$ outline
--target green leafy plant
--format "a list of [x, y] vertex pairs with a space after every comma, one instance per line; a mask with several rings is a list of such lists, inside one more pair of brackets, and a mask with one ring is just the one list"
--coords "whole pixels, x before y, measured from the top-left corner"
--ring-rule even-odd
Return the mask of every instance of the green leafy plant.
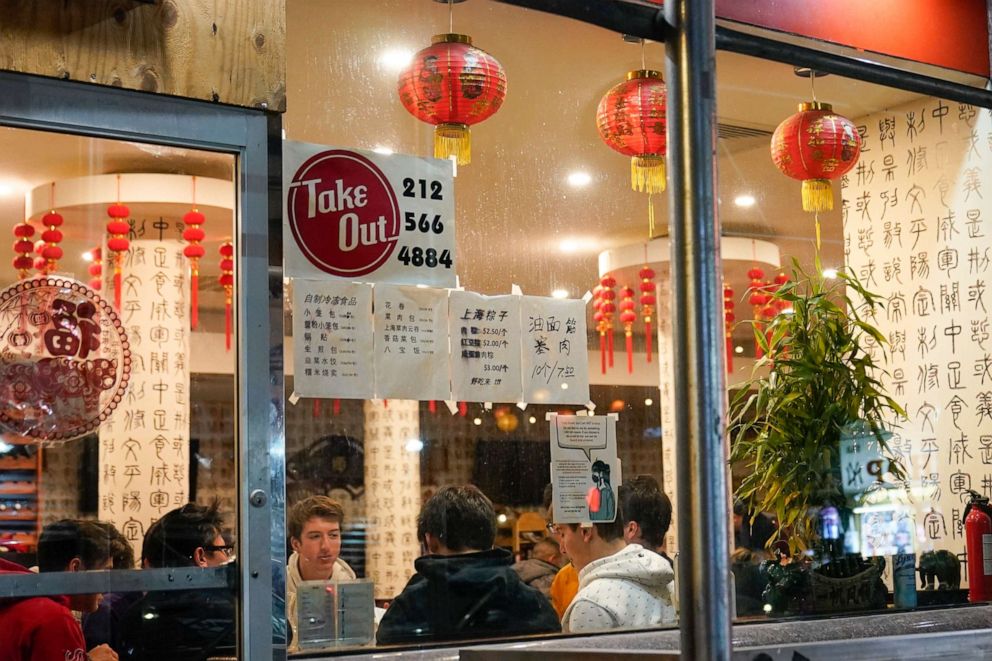
[[794, 259], [792, 279], [773, 293], [773, 298], [785, 301], [787, 311], [764, 323], [752, 322], [755, 340], [763, 352], [745, 386], [736, 395], [731, 405], [732, 461], [746, 464], [749, 472], [735, 494], [755, 512], [774, 512], [781, 529], [788, 529], [790, 549], [794, 553], [810, 548], [818, 537], [815, 509], [826, 504], [849, 507], [843, 490], [840, 457], [841, 435], [853, 426], [868, 430], [877, 440], [883, 453], [890, 458], [889, 471], [897, 480], [906, 478], [901, 464], [891, 458], [886, 442], [886, 427], [892, 420], [906, 418], [902, 407], [885, 392], [878, 378], [885, 372], [865, 346], [865, 340], [872, 339], [884, 361], [886, 340], [870, 322], [883, 304], [879, 296], [868, 291], [855, 276], [841, 271], [835, 280], [824, 279], [818, 256], [813, 274], [805, 272]]

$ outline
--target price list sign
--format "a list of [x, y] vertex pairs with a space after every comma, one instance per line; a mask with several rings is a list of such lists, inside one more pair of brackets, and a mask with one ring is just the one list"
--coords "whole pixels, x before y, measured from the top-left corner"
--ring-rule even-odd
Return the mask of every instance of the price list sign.
[[372, 324], [372, 286], [364, 284], [293, 279], [294, 394], [303, 397], [343, 398], [371, 398], [373, 394], [372, 354], [374, 341], [368, 330]]
[[480, 402], [522, 402], [523, 393], [521, 377], [520, 295], [489, 296], [463, 291], [451, 291], [449, 299], [449, 328], [452, 358], [452, 399], [459, 401]]
[[522, 370], [524, 393], [524, 401], [543, 404], [586, 404], [589, 400], [589, 390], [585, 304], [584, 300], [560, 300], [551, 298], [524, 296], [521, 301], [522, 343]]
[[377, 284], [374, 289], [375, 369], [376, 397], [387, 399], [448, 400], [450, 395], [447, 323], [448, 303], [446, 290], [417, 288], [384, 284]]
[[393, 154], [387, 155], [287, 141], [283, 149], [285, 275], [315, 279], [331, 277], [350, 280], [450, 287], [456, 287], [453, 174], [450, 161]]

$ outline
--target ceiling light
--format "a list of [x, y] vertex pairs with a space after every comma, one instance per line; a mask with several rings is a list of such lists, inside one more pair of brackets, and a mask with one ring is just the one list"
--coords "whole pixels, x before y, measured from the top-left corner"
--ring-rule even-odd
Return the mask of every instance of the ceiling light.
[[562, 240], [559, 244], [560, 251], [564, 253], [571, 253], [589, 251], [594, 250], [596, 246], [595, 242], [589, 239], [583, 238], [570, 238]]
[[412, 62], [414, 54], [412, 50], [399, 48], [388, 49], [380, 54], [378, 61], [381, 67], [389, 70], [398, 71], [406, 67]]
[[646, 398], [644, 401], [645, 406], [649, 406], [653, 405], [653, 400], [650, 398]]
[[592, 179], [591, 175], [583, 171], [577, 171], [570, 173], [567, 177], [567, 183], [573, 187], [583, 187], [588, 185], [591, 183]]
[[85, 251], [81, 256], [84, 262], [92, 262], [93, 260], [93, 254], [89, 251]]
[[568, 290], [560, 289], [555, 289], [551, 294], [552, 297], [558, 299], [564, 299], [568, 298], [569, 294]]
[[832, 268], [828, 268], [823, 270], [822, 274], [824, 278], [828, 279], [832, 279], [836, 278], [838, 274], [837, 269]]
[[506, 522], [508, 517], [505, 513], [500, 513], [497, 517], [497, 521], [500, 523], [504, 523]]
[[473, 419], [473, 424], [477, 426], [481, 426], [482, 422], [481, 418], [477, 417]]
[[748, 194], [738, 195], [735, 199], [735, 204], [740, 207], [746, 208], [750, 207], [754, 205], [756, 201], [752, 195]]
[[737, 354], [741, 354], [745, 351], [744, 350], [743, 346], [738, 345], [734, 348], [734, 352]]
[[406, 442], [405, 446], [405, 450], [409, 453], [418, 453], [423, 450], [424, 444], [422, 440], [418, 438], [412, 438]]
[[394, 154], [394, 150], [386, 146], [381, 145], [377, 145], [373, 148], [373, 152], [382, 155], [390, 155]]
[[535, 416], [530, 416], [528, 420], [529, 423], [531, 424], [535, 424], [537, 421]]

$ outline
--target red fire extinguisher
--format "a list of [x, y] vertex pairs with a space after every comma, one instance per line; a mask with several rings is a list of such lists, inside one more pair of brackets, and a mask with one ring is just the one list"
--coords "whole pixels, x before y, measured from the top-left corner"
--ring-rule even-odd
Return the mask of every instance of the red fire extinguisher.
[[967, 554], [969, 590], [969, 602], [984, 602], [992, 600], [992, 508], [989, 503], [989, 499], [973, 491], [969, 491], [970, 499], [965, 508], [963, 521], [967, 546]]

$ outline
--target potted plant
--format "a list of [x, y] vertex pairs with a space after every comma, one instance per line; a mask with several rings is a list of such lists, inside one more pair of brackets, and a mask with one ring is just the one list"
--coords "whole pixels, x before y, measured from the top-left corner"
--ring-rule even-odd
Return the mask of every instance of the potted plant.
[[[864, 562], [859, 557], [843, 557], [843, 542], [822, 539], [820, 511], [830, 511], [842, 518], [857, 505], [842, 487], [841, 442], [845, 434], [857, 433], [873, 438], [889, 461], [888, 472], [894, 481], [906, 479], [901, 464], [891, 458], [886, 441], [891, 420], [906, 417], [902, 408], [885, 392], [879, 379], [883, 371], [879, 361], [885, 359], [886, 339], [870, 322], [883, 303], [851, 274], [839, 272], [835, 279], [824, 278], [818, 256], [813, 274], [805, 272], [794, 259], [793, 278], [770, 294], [786, 308], [768, 322], [752, 322], [755, 340], [763, 353], [747, 382], [731, 402], [732, 462], [742, 462], [749, 471], [735, 494], [754, 512], [774, 513], [782, 539], [788, 540], [791, 557], [803, 559], [818, 555], [814, 562], [794, 562], [792, 567], [776, 564], [768, 574], [773, 598], [766, 602], [781, 610], [810, 610], [809, 592], [821, 578], [844, 579], [871, 570], [870, 588], [860, 591], [867, 601], [877, 604], [881, 570], [879, 562]], [[794, 573], [817, 571], [820, 577], [796, 577]], [[795, 595], [775, 594], [776, 583]], [[877, 348], [874, 355], [865, 349], [870, 340]]]

